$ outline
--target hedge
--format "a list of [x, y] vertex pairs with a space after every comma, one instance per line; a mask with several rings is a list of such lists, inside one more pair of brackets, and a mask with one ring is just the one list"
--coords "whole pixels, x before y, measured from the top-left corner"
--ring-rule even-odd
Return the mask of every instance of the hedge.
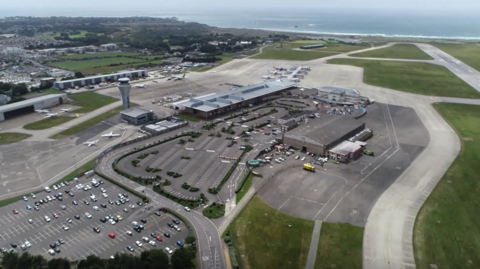
[[159, 184], [161, 185], [155, 186], [154, 185], [153, 190], [159, 194], [180, 204], [184, 206], [187, 206], [191, 208], [195, 208], [198, 207], [201, 202], [201, 200], [200, 199], [196, 200], [188, 200], [180, 198], [169, 193], [164, 190], [163, 189], [163, 184]]
[[249, 171], [246, 175], [242, 180], [240, 184], [238, 185], [236, 191], [235, 189], [235, 193], [238, 193], [242, 188], [245, 183], [250, 175], [252, 174], [252, 172], [250, 169]]

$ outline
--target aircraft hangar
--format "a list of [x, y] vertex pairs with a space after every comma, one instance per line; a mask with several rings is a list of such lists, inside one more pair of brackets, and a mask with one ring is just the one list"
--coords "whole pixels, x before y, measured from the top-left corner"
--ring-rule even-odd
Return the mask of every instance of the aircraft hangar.
[[7, 120], [19, 116], [30, 113], [35, 112], [35, 110], [51, 108], [52, 107], [66, 103], [68, 99], [66, 94], [51, 94], [14, 103], [0, 106], [0, 121]]

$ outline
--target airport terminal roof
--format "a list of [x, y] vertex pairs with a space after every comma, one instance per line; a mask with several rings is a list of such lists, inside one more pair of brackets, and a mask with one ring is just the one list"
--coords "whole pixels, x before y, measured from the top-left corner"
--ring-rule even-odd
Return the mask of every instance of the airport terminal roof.
[[81, 78], [74, 79], [68, 80], [59, 81], [55, 82], [56, 84], [61, 83], [68, 83], [78, 81], [82, 81], [90, 79], [100, 78], [112, 76], [120, 74], [129, 73], [135, 73], [142, 72], [146, 72], [146, 70], [135, 70], [131, 71], [123, 71], [115, 73], [102, 75], [93, 76]]
[[292, 135], [301, 136], [305, 137], [325, 146], [328, 147], [337, 140], [342, 137], [348, 134], [348, 133], [364, 124], [364, 122], [347, 116], [331, 115], [322, 115], [320, 119], [324, 124], [318, 127], [311, 131], [308, 130], [310, 129], [298, 128], [288, 133]]
[[175, 103], [173, 105], [181, 107], [188, 107], [207, 112], [210, 111], [233, 104], [259, 97], [269, 94], [278, 92], [295, 86], [297, 84], [284, 80], [269, 80], [269, 81], [252, 85], [236, 88], [227, 92], [213, 94], [192, 98], [188, 100]]
[[338, 92], [353, 93], [358, 94], [358, 91], [354, 89], [348, 88], [339, 87], [333, 86], [321, 86], [315, 88], [317, 89], [324, 92]]
[[132, 107], [130, 108], [129, 108], [120, 112], [120, 113], [128, 116], [133, 117], [135, 118], [143, 115], [146, 113], [152, 112], [151, 111], [138, 107]]
[[35, 98], [29, 99], [22, 101], [14, 103], [1, 106], [0, 107], [0, 113], [3, 113], [30, 106], [32, 106], [38, 103], [55, 98], [59, 98], [67, 95], [65, 94], [48, 94], [50, 95], [46, 95]]

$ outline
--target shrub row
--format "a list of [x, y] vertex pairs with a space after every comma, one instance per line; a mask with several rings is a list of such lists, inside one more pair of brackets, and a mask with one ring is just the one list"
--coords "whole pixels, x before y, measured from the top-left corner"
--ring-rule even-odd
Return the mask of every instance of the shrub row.
[[188, 190], [190, 187], [190, 185], [185, 182], [185, 183], [182, 184], [181, 187], [186, 190]]
[[201, 202], [201, 200], [200, 199], [196, 200], [188, 200], [177, 197], [167, 192], [163, 189], [164, 184], [161, 184], [157, 186], [154, 186], [153, 190], [159, 194], [180, 204], [184, 206], [187, 206], [191, 208], [195, 208], [198, 207]]
[[181, 159], [191, 159], [191, 157], [187, 156], [181, 156]]
[[240, 184], [238, 185], [236, 191], [235, 189], [235, 193], [238, 193], [242, 188], [245, 183], [250, 175], [252, 174], [252, 172], [250, 169], [249, 171], [246, 175], [242, 180]]
[[142, 159], [146, 158], [149, 154], [150, 153], [145, 153], [143, 154], [142, 154], [138, 156], [137, 155], [137, 159]]
[[183, 175], [176, 172], [170, 171], [168, 171], [167, 174], [169, 176], [174, 177], [172, 178], [177, 178], [182, 176]]
[[228, 245], [229, 254], [231, 263], [233, 269], [239, 269], [240, 267], [238, 256], [238, 253], [233, 243], [230, 238], [230, 231], [226, 231], [224, 238], [224, 242]]

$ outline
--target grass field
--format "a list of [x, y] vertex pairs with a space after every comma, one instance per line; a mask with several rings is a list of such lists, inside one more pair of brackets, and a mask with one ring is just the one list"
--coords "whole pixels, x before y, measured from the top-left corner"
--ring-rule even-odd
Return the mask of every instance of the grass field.
[[[215, 62], [217, 63], [220, 65], [221, 65], [233, 60], [230, 55], [222, 55], [218, 56], [215, 56], [222, 59], [221, 61]], [[206, 67], [195, 67], [190, 69], [190, 71], [197, 72], [204, 72], [216, 67], [217, 66], [210, 66]]]
[[17, 142], [27, 138], [31, 136], [30, 134], [18, 133], [0, 133], [0, 145], [8, 144]]
[[327, 62], [334, 64], [352, 65], [364, 68], [364, 82], [368, 84], [408, 92], [426, 95], [437, 96], [473, 98], [480, 98], [480, 93], [460, 79], [444, 67], [426, 63], [388, 61], [370, 60], [346, 59], [332, 59]]
[[324, 222], [322, 225], [320, 237], [315, 264], [315, 269], [329, 269], [333, 268], [340, 269], [362, 269], [362, 245], [364, 228], [346, 224], [328, 223]]
[[82, 59], [93, 57], [100, 58], [108, 58], [117, 57], [132, 56], [136, 56], [140, 55], [139, 53], [121, 52], [105, 52], [103, 53], [95, 53], [79, 54], [71, 55], [59, 56], [58, 58], [67, 60]]
[[392, 46], [385, 48], [364, 52], [355, 54], [351, 54], [350, 56], [359, 57], [384, 58], [405, 59], [410, 59], [429, 60], [434, 59], [414, 45], [408, 44], [397, 44]]
[[288, 48], [277, 49], [273, 47], [264, 47], [262, 53], [251, 57], [253, 59], [262, 59], [285, 60], [292, 60], [307, 61], [325, 57], [338, 54], [338, 53], [331, 52], [325, 51], [326, 52], [313, 50], [311, 51], [304, 51], [288, 49]]
[[56, 139], [58, 139], [72, 135], [73, 135], [94, 125], [100, 123], [100, 122], [118, 114], [119, 112], [123, 110], [123, 106], [121, 106], [100, 115], [86, 121], [70, 128], [63, 131], [51, 137], [51, 138]]
[[204, 209], [203, 208], [202, 214], [206, 217], [212, 219], [216, 219], [224, 216], [225, 214], [225, 204], [215, 203], [213, 203], [213, 204]]
[[[60, 33], [55, 33], [57, 34], [43, 35], [39, 37], [41, 38], [52, 39], [56, 37], [60, 37]], [[80, 34], [74, 35], [69, 35], [70, 38], [78, 38], [85, 37], [85, 36], [87, 32], [88, 31], [80, 31]], [[102, 34], [96, 34], [99, 35], [104, 35]]]
[[480, 201], [480, 182], [479, 178], [480, 150], [480, 106], [442, 103], [434, 104], [437, 110], [451, 125], [458, 133], [463, 143], [463, 149], [426, 201], [422, 207], [416, 219], [413, 237], [413, 243], [417, 269], [431, 269], [430, 264], [435, 264], [440, 268], [480, 268], [480, 217], [478, 213]]
[[107, 105], [118, 100], [112, 97], [103, 95], [94, 92], [85, 92], [70, 94], [67, 96], [74, 101], [70, 104], [77, 106], [80, 106], [81, 108], [74, 111], [76, 113], [81, 113], [90, 112], [99, 108]]
[[[80, 106], [80, 108], [71, 112], [75, 113], [87, 113], [114, 102], [117, 101], [116, 99], [111, 97], [98, 94], [94, 92], [80, 92], [82, 93], [69, 94], [68, 97], [74, 101], [70, 105]], [[74, 117], [56, 116], [58, 117], [46, 118], [39, 121], [28, 124], [22, 127], [28, 130], [41, 130], [50, 128], [64, 123], [74, 119]], [[71, 129], [69, 129], [64, 131], [65, 132]]]
[[200, 121], [199, 118], [196, 117], [192, 115], [186, 114], [180, 114], [175, 117], [181, 118], [188, 121], [194, 122], [198, 122]]
[[480, 72], [480, 46], [473, 44], [458, 44], [436, 43], [430, 43], [445, 52], [449, 54], [468, 65]]
[[45, 118], [41, 120], [31, 123], [24, 125], [23, 128], [27, 130], [41, 130], [48, 129], [55, 126], [62, 124], [71, 120], [75, 117], [57, 116], [57, 117]]
[[230, 236], [236, 248], [240, 255], [241, 263], [243, 269], [276, 269], [305, 268], [307, 258], [314, 224], [313, 221], [305, 220], [293, 217], [280, 212], [266, 204], [256, 195], [252, 199], [230, 226]]
[[[107, 67], [122, 68], [122, 66], [137, 64], [145, 61], [140, 59], [121, 57], [113, 57], [109, 58], [104, 58], [91, 60], [71, 61], [67, 61], [55, 62], [48, 64], [51, 66], [68, 70], [74, 70], [78, 71], [87, 72], [98, 69], [100, 67], [107, 66]], [[122, 65], [120, 66], [109, 66], [111, 64], [117, 64]], [[96, 71], [97, 74], [102, 71]]]
[[252, 173], [249, 173], [247, 178], [243, 186], [242, 187], [236, 195], [236, 204], [238, 204], [248, 191], [252, 185], [253, 184], [253, 180], [254, 176]]

